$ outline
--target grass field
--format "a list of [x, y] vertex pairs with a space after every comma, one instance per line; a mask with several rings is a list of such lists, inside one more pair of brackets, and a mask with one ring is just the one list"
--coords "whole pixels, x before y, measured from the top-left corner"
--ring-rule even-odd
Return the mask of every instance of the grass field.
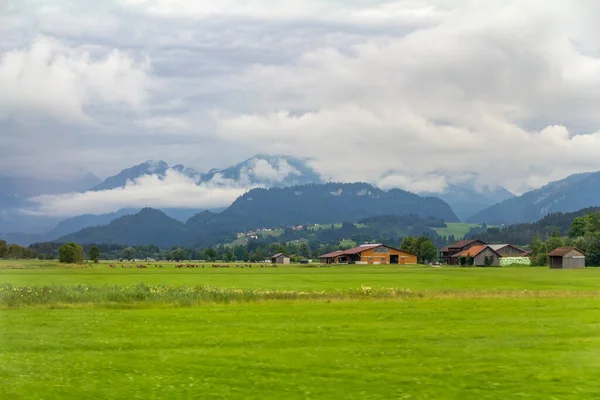
[[[596, 379], [600, 361], [600, 269], [554, 271], [544, 268], [432, 269], [421, 267], [260, 268], [228, 269], [110, 269], [106, 265], [90, 268], [61, 268], [47, 262], [0, 262], [0, 287], [12, 289], [10, 294], [0, 292], [0, 399], [79, 399], [83, 398], [154, 399], [194, 398], [207, 399], [590, 399], [600, 398], [600, 382]], [[202, 298], [190, 307], [159, 294], [138, 297], [140, 282], [160, 288], [169, 287], [176, 295], [194, 287], [201, 293], [207, 285], [232, 296], [229, 304]], [[45, 295], [45, 300], [78, 291], [80, 302], [72, 301], [24, 304], [17, 299], [33, 295], [43, 288], [59, 292]], [[102, 294], [112, 291], [131, 292], [135, 297], [105, 303]], [[270, 293], [292, 293], [288, 300], [274, 300]], [[403, 288], [409, 292], [389, 292], [386, 288]], [[238, 293], [255, 293], [250, 298]]]

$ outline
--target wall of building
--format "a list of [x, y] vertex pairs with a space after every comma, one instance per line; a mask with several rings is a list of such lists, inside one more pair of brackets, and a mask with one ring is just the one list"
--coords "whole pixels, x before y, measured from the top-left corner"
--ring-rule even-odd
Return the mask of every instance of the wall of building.
[[497, 251], [502, 257], [509, 256], [517, 256], [522, 254], [524, 253], [520, 250], [511, 246], [507, 246]]
[[390, 260], [392, 255], [398, 255], [398, 264], [404, 265], [405, 264], [417, 264], [417, 260], [416, 256], [397, 250], [381, 246], [383, 247], [378, 248], [366, 250], [360, 254], [362, 263], [375, 264], [375, 263], [384, 264], [391, 264]]
[[581, 256], [575, 256], [567, 256], [563, 257], [563, 268], [566, 269], [574, 269], [585, 268], [585, 257]]
[[499, 266], [500, 264], [500, 259], [496, 253], [492, 250], [488, 248], [483, 249], [478, 255], [474, 257], [474, 265], [477, 266], [485, 266], [485, 257], [491, 257], [492, 261], [490, 266]]
[[280, 264], [290, 264], [290, 258], [288, 257], [280, 256], [275, 259], [275, 263]]

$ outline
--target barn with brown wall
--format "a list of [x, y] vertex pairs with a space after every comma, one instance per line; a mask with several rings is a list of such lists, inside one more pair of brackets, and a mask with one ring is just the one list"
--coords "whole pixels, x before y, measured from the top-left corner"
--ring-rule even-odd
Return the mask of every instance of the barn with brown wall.
[[323, 255], [319, 257], [322, 263], [331, 264], [417, 264], [417, 257], [413, 255], [392, 247], [381, 244], [369, 244], [342, 251], [338, 251]]

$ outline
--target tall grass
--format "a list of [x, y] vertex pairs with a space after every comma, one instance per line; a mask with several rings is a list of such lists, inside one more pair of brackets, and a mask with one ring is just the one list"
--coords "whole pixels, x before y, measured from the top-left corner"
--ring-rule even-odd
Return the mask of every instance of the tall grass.
[[132, 286], [100, 286], [84, 285], [62, 286], [55, 285], [45, 286], [15, 286], [10, 284], [0, 285], [0, 307], [5, 308], [49, 307], [54, 308], [90, 307], [137, 308], [166, 305], [173, 306], [191, 306], [212, 303], [226, 304], [231, 303], [286, 300], [311, 300], [315, 301], [334, 300], [401, 299], [436, 298], [473, 298], [570, 297], [600, 297], [600, 292], [542, 291], [516, 290], [455, 290], [417, 291], [401, 288], [375, 288], [364, 286], [349, 289], [316, 291], [220, 288], [211, 286], [187, 286], [149, 285], [140, 283]]

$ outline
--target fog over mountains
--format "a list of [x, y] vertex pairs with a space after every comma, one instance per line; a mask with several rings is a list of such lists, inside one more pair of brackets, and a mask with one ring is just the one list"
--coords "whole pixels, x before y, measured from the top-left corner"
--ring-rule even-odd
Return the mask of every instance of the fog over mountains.
[[[33, 241], [54, 240], [89, 227], [104, 226], [121, 217], [138, 213], [141, 209], [149, 207], [162, 210], [167, 216], [184, 223], [191, 217], [207, 209], [217, 214], [244, 198], [245, 193], [255, 188], [282, 188], [313, 184], [320, 185], [328, 182], [311, 165], [311, 160], [288, 156], [260, 154], [229, 167], [212, 169], [205, 173], [180, 164], [170, 166], [166, 161], [147, 161], [125, 169], [102, 181], [90, 173], [70, 181], [58, 182], [2, 176], [0, 183], [0, 230], [1, 236], [26, 245]], [[439, 216], [448, 221], [461, 220], [475, 223], [504, 224], [534, 221], [549, 213], [559, 211], [573, 211], [581, 208], [600, 205], [599, 172], [574, 175], [516, 197], [503, 187], [479, 186], [474, 178], [448, 183], [442, 192], [421, 191], [421, 196], [436, 197], [447, 203], [449, 212], [440, 213], [432, 208], [432, 202], [425, 202], [416, 208], [409, 208], [402, 202], [404, 209], [394, 210], [392, 214], [400, 215], [410, 213]], [[290, 220], [281, 215], [275, 220], [269, 220], [270, 213], [262, 213], [264, 225]], [[301, 210], [307, 200], [305, 196], [302, 203], [294, 202], [295, 198], [285, 198]], [[385, 191], [375, 188], [380, 196], [397, 193], [396, 188]], [[237, 218], [243, 221], [251, 217], [238, 210]], [[265, 200], [277, 210], [277, 202]], [[293, 207], [288, 207], [285, 212], [294, 215]], [[351, 208], [357, 205], [352, 202], [345, 206]], [[261, 222], [253, 219], [252, 227]], [[331, 208], [332, 216], [338, 215]], [[318, 203], [311, 206], [317, 210]], [[225, 221], [216, 217], [215, 221]]]

